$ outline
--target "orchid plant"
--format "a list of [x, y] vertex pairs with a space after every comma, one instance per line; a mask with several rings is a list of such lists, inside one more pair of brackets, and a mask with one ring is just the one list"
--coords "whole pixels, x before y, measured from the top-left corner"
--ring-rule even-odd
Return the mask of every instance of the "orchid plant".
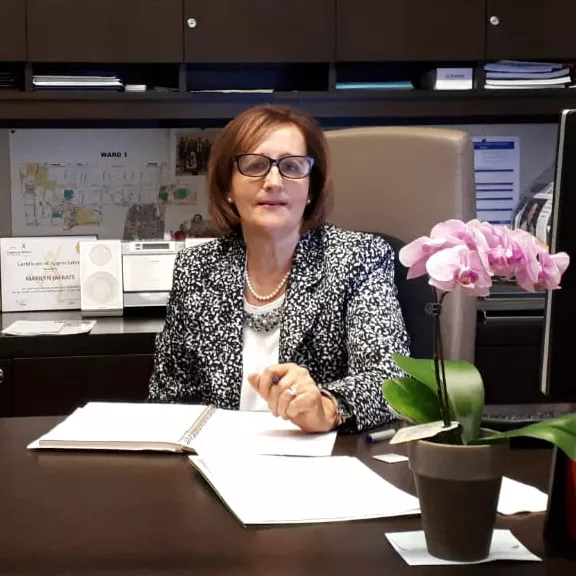
[[393, 410], [414, 424], [435, 423], [439, 425], [427, 427], [427, 433], [412, 438], [434, 437], [435, 441], [453, 444], [474, 444], [495, 442], [512, 436], [528, 436], [549, 441], [565, 452], [571, 459], [576, 459], [576, 414], [566, 415], [527, 426], [517, 430], [480, 436], [482, 415], [484, 410], [484, 388], [481, 375], [472, 363], [461, 361], [448, 361], [444, 359], [440, 322], [443, 300], [451, 291], [460, 290], [473, 297], [484, 297], [489, 295], [494, 279], [501, 278], [515, 282], [524, 290], [532, 292], [538, 289], [556, 290], [560, 288], [561, 277], [569, 265], [569, 256], [563, 252], [552, 254], [532, 235], [525, 231], [475, 220], [465, 222], [453, 219], [435, 225], [429, 237], [421, 237], [403, 247], [399, 254], [400, 261], [408, 270], [408, 279], [428, 274], [433, 298], [426, 311], [432, 315], [434, 324], [434, 359], [417, 359], [397, 354], [393, 356], [394, 361], [406, 375], [386, 381], [383, 385], [383, 394]]

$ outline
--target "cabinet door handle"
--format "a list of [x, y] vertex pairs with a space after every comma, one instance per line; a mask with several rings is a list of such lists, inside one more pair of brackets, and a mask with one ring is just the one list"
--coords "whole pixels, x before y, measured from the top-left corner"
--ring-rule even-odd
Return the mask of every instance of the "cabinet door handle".
[[2, 369], [0, 369], [0, 384], [1, 386], [4, 382], [4, 370]]
[[186, 22], [188, 28], [192, 29], [196, 28], [198, 24], [196, 19], [194, 18], [188, 18]]
[[491, 17], [490, 15], [489, 21], [492, 26], [497, 26], [500, 24], [500, 20], [498, 16], [494, 15], [492, 15]]

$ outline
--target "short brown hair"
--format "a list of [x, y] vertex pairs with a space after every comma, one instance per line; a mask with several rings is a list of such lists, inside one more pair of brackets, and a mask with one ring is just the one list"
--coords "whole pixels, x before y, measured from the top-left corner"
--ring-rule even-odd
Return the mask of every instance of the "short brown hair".
[[208, 168], [208, 190], [210, 213], [216, 226], [221, 232], [240, 231], [240, 218], [234, 206], [228, 202], [234, 170], [234, 159], [237, 154], [251, 152], [257, 144], [272, 130], [285, 125], [293, 125], [301, 131], [305, 140], [307, 152], [315, 161], [310, 177], [310, 202], [306, 207], [303, 218], [303, 229], [312, 229], [324, 222], [332, 206], [332, 185], [330, 172], [328, 148], [323, 130], [314, 118], [298, 110], [286, 106], [268, 105], [261, 105], [247, 109], [227, 124], [215, 138], [211, 151]]

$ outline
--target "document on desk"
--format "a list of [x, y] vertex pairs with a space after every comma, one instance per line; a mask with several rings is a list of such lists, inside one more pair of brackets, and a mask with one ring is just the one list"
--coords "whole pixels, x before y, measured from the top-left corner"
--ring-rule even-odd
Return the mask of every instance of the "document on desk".
[[70, 335], [86, 333], [90, 332], [96, 323], [96, 320], [86, 321], [33, 321], [19, 320], [12, 323], [7, 327], [2, 330], [3, 334], [18, 336], [55, 335]]
[[271, 456], [253, 456], [241, 457], [202, 451], [199, 456], [190, 456], [191, 463], [208, 482], [223, 502], [243, 525], [310, 523], [346, 521], [419, 514], [419, 503], [417, 498], [401, 490], [385, 480], [355, 457], [341, 456], [314, 458]]
[[29, 445], [28, 449], [73, 449], [102, 450], [149, 450], [173, 452], [196, 452], [200, 447], [204, 451], [230, 452], [242, 454], [276, 454], [290, 456], [329, 456], [332, 452], [337, 432], [322, 434], [307, 434], [290, 422], [276, 417], [268, 411], [241, 411], [218, 409], [212, 406], [178, 404], [92, 402], [78, 409], [61, 423]]

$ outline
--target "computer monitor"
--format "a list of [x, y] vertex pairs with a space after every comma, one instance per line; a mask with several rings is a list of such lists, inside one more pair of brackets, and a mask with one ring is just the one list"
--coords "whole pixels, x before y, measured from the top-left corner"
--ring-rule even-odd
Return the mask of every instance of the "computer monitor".
[[576, 358], [576, 175], [576, 109], [563, 110], [558, 131], [555, 179], [550, 228], [550, 252], [566, 251], [572, 260], [562, 278], [561, 289], [550, 291], [546, 294], [541, 371], [541, 391], [555, 401], [566, 402], [576, 402], [576, 378], [574, 372]]

